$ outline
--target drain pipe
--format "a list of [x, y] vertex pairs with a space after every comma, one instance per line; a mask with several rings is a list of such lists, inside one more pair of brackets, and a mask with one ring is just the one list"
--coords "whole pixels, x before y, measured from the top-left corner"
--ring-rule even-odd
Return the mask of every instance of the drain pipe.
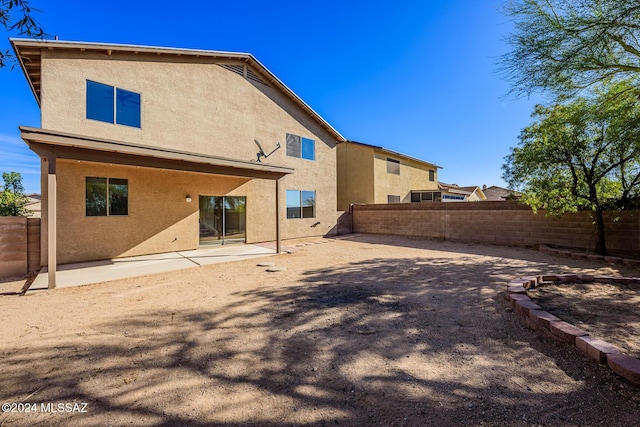
[[354, 231], [354, 225], [353, 208], [354, 204], [352, 202], [349, 206], [350, 222], [350, 233], [351, 235]]

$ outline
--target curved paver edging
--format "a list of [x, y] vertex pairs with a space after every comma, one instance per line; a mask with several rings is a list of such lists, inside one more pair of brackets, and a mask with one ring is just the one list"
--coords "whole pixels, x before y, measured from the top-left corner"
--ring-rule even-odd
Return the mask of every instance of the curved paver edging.
[[557, 284], [568, 283], [589, 283], [593, 282], [606, 283], [640, 283], [640, 278], [601, 276], [596, 276], [581, 274], [565, 274], [561, 275], [546, 275], [534, 277], [525, 277], [513, 280], [508, 283], [505, 295], [516, 313], [523, 317], [529, 327], [535, 330], [549, 334], [559, 340], [572, 344], [589, 358], [603, 364], [607, 364], [614, 372], [635, 384], [640, 385], [640, 360], [623, 353], [616, 347], [602, 340], [589, 335], [589, 333], [545, 311], [528, 296], [527, 289], [533, 287], [542, 282], [553, 282]]

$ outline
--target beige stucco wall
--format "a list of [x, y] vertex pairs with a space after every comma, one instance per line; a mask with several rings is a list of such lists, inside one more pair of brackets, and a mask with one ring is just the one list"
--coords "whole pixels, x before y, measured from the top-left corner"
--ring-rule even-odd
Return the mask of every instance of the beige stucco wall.
[[[336, 227], [336, 165], [335, 138], [277, 89], [247, 79], [206, 59], [188, 61], [183, 57], [175, 57], [126, 54], [66, 53], [44, 50], [42, 57], [42, 95], [41, 106], [42, 128], [107, 139], [195, 152], [247, 161], [255, 159], [257, 150], [254, 139], [259, 140], [268, 153], [280, 142], [281, 148], [262, 162], [292, 168], [296, 171], [282, 178], [280, 186], [282, 239], [323, 235]], [[247, 197], [247, 242], [275, 240], [275, 181], [257, 180], [80, 162], [58, 161], [58, 259], [59, 263], [197, 248], [197, 195], [243, 195]], [[85, 119], [86, 79], [141, 93], [141, 129]], [[129, 179], [129, 217], [85, 217], [85, 176], [100, 176]], [[286, 220], [286, 189], [316, 190], [316, 218]], [[286, 156], [285, 133], [295, 134], [315, 140], [315, 161]], [[46, 264], [46, 169], [43, 165], [43, 264]], [[184, 200], [189, 193], [194, 201], [188, 205]]]
[[[246, 197], [246, 234], [248, 243], [271, 241], [276, 239], [275, 206], [275, 181], [223, 176], [86, 162], [57, 160], [58, 221], [57, 228], [58, 262], [62, 264], [89, 260], [113, 258], [171, 251], [196, 249], [199, 244], [199, 195], [225, 195]], [[102, 216], [86, 217], [85, 212], [85, 180], [86, 176], [95, 176], [128, 179], [128, 216]], [[335, 199], [323, 204], [318, 204], [316, 218], [298, 219], [286, 219], [285, 194], [287, 187], [281, 185], [280, 194], [282, 204], [280, 212], [283, 238], [288, 238], [326, 234], [336, 223]], [[44, 237], [41, 245], [43, 265], [46, 265], [47, 249], [47, 215], [43, 215], [42, 229]], [[186, 202], [186, 195], [191, 196], [193, 202]], [[322, 195], [327, 189], [315, 189]], [[310, 227], [319, 221], [321, 225]]]
[[467, 201], [474, 202], [483, 200], [480, 196], [477, 191], [475, 191], [468, 197]]
[[338, 210], [343, 211], [347, 211], [351, 203], [374, 203], [374, 183], [373, 160], [373, 148], [355, 144], [347, 143], [339, 143], [336, 148], [337, 154], [338, 206]]
[[[424, 165], [402, 157], [393, 156], [386, 153], [375, 150], [374, 159], [375, 192], [373, 203], [380, 204], [387, 204], [387, 195], [399, 195], [402, 203], [411, 203], [411, 190], [436, 190], [438, 177], [437, 174], [437, 168]], [[400, 161], [400, 174], [396, 175], [387, 172], [387, 159], [390, 158]], [[434, 181], [429, 181], [429, 169], [434, 170]]]

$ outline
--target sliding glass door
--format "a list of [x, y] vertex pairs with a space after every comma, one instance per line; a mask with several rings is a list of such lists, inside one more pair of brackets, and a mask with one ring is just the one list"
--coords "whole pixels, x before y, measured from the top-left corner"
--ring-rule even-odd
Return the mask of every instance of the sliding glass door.
[[244, 243], [246, 239], [246, 197], [226, 196], [201, 196], [199, 198], [199, 233], [201, 245], [214, 244], [237, 243]]

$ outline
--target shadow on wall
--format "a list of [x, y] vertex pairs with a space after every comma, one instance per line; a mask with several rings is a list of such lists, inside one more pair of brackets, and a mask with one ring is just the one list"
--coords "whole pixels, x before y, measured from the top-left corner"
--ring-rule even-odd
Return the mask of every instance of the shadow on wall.
[[[202, 426], [215, 424], [276, 426], [285, 424], [324, 425], [441, 425], [478, 424], [488, 420], [520, 426], [526, 413], [527, 423], [553, 424], [563, 419], [579, 424], [592, 424], [599, 420], [615, 425], [631, 425], [640, 418], [639, 408], [622, 404], [614, 419], [602, 420], [599, 401], [620, 401], [614, 388], [601, 387], [603, 373], [586, 360], [564, 364], [565, 357], [557, 359], [558, 368], [581, 384], [562, 393], [524, 387], [528, 384], [547, 384], [555, 379], [531, 373], [525, 367], [566, 350], [540, 340], [513, 320], [495, 286], [488, 285], [490, 277], [507, 276], [514, 271], [496, 258], [480, 263], [486, 272], [483, 278], [464, 268], [472, 259], [425, 258], [393, 259], [385, 258], [308, 271], [301, 286], [262, 288], [229, 294], [229, 302], [213, 310], [159, 310], [123, 317], [91, 327], [79, 334], [61, 332], [57, 338], [46, 337], [33, 346], [3, 350], [3, 386], [0, 393], [3, 402], [29, 396], [29, 400], [60, 402], [89, 402], [89, 414], [56, 414], [56, 423], [74, 422]], [[504, 348], [522, 367], [516, 378], [505, 370]], [[478, 381], [470, 381], [465, 375], [470, 365], [476, 365]], [[0, 422], [18, 420], [18, 414], [5, 414]], [[451, 297], [461, 301], [456, 307], [441, 302]], [[539, 266], [528, 265], [529, 274]], [[483, 309], [475, 310], [481, 300]], [[437, 269], [437, 282], [432, 279]]]

